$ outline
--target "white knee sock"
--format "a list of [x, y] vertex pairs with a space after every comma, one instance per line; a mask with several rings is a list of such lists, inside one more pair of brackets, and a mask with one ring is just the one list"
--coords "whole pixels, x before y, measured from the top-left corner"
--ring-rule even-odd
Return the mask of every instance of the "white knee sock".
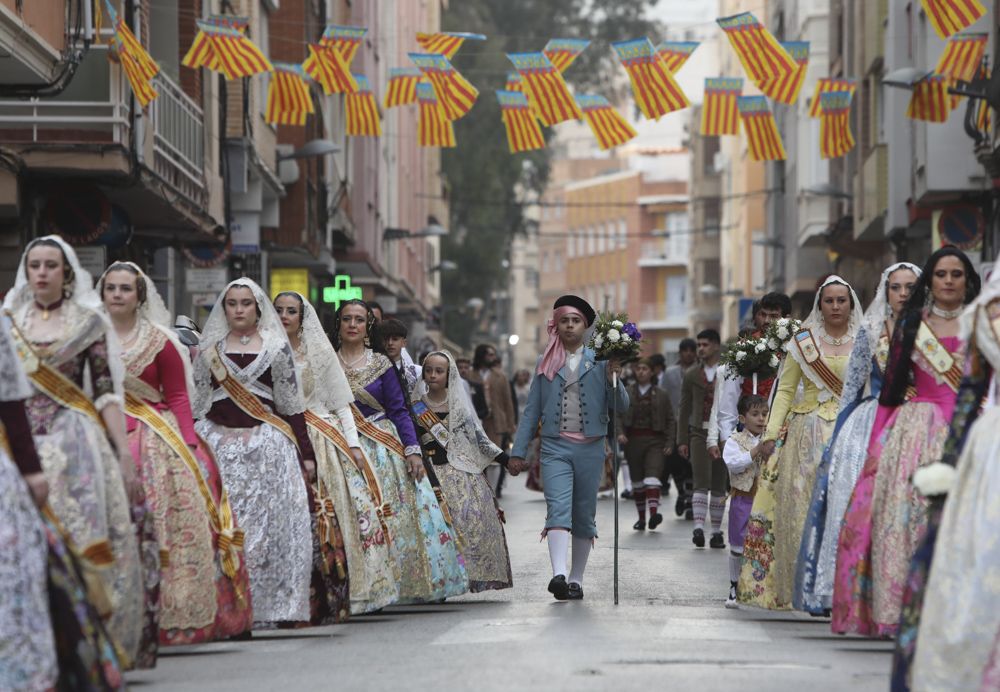
[[567, 570], [566, 566], [569, 543], [569, 532], [564, 530], [549, 530], [547, 534], [548, 547], [550, 555], [550, 559], [554, 576], [567, 574]]
[[729, 556], [729, 566], [730, 582], [738, 582], [741, 569], [742, 554], [740, 553], [731, 552]]
[[571, 583], [576, 583], [582, 586], [583, 576], [591, 549], [593, 544], [591, 538], [584, 538], [573, 536], [572, 541], [572, 569], [568, 581]]
[[631, 480], [629, 468], [627, 464], [622, 464], [621, 467], [624, 490], [629, 491], [633, 491], [633, 485]]

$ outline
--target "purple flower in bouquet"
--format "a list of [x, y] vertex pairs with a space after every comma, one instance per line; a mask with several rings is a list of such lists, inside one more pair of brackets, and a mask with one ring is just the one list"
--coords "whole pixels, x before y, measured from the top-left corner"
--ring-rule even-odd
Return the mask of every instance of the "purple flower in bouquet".
[[637, 341], [641, 340], [642, 334], [634, 323], [628, 322], [623, 327], [622, 331], [629, 336], [632, 340]]

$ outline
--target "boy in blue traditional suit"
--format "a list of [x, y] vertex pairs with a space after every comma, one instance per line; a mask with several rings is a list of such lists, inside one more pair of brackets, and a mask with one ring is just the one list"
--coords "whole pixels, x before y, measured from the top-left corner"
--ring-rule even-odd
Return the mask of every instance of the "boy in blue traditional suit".
[[[527, 405], [518, 425], [508, 469], [512, 476], [527, 468], [524, 458], [537, 427], [541, 423], [541, 465], [547, 509], [545, 529], [553, 573], [548, 589], [558, 601], [583, 599], [583, 575], [593, 542], [597, 535], [595, 518], [597, 495], [604, 468], [605, 446], [614, 395], [619, 413], [629, 408], [629, 400], [623, 384], [619, 381], [617, 391], [612, 391], [612, 373], [620, 373], [620, 363], [596, 361], [594, 351], [584, 346], [585, 335], [596, 316], [592, 307], [581, 298], [567, 294], [556, 301], [548, 325], [549, 343], [537, 366], [537, 376], [532, 382]], [[567, 578], [567, 553], [572, 534], [572, 566]]]

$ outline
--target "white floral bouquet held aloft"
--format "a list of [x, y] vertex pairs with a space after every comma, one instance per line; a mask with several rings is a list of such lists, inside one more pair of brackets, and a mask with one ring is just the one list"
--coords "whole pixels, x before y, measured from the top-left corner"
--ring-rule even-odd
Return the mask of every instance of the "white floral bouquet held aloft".
[[623, 361], [632, 359], [638, 356], [640, 352], [642, 335], [635, 324], [629, 321], [627, 313], [603, 313], [599, 313], [594, 324], [593, 334], [588, 344], [595, 352], [597, 360], [616, 360]]
[[795, 333], [799, 331], [801, 327], [801, 321], [791, 318], [783, 317], [770, 323], [764, 332], [763, 338], [766, 340], [768, 347], [772, 352], [777, 353], [783, 351], [785, 346]]
[[739, 337], [728, 342], [720, 355], [720, 360], [726, 367], [726, 377], [730, 379], [745, 378], [755, 375], [765, 379], [771, 376], [776, 372], [779, 362], [777, 355], [769, 349], [765, 338]]

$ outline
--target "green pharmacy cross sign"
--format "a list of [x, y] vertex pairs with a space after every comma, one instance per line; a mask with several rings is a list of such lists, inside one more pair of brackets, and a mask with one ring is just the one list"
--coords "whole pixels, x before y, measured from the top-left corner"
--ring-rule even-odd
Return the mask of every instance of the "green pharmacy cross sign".
[[336, 275], [334, 286], [323, 287], [323, 303], [333, 303], [336, 309], [340, 308], [341, 303], [350, 300], [362, 300], [362, 287], [351, 286], [351, 277], [348, 275]]

